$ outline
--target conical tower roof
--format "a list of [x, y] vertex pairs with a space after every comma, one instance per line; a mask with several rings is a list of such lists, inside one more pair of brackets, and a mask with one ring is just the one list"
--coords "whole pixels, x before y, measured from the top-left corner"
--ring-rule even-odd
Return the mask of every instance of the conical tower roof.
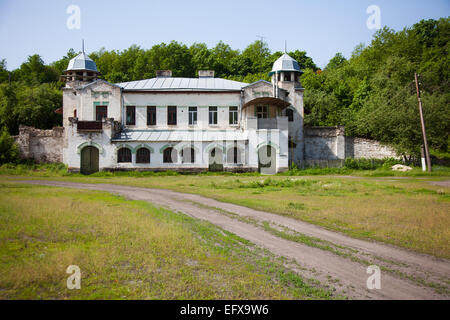
[[83, 52], [78, 55], [72, 59], [70, 61], [67, 68], [67, 71], [85, 70], [89, 71], [98, 72], [96, 65], [94, 61], [88, 57], [86, 53]]
[[286, 53], [283, 54], [283, 55], [274, 62], [272, 70], [272, 71], [268, 74], [271, 75], [277, 72], [297, 72], [302, 73], [302, 72], [299, 65], [297, 61], [291, 57]]

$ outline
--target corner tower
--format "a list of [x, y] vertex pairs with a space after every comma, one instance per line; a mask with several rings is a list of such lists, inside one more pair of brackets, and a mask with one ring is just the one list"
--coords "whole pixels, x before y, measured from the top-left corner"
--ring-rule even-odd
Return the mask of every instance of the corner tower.
[[273, 85], [275, 97], [280, 97], [280, 90], [286, 91], [285, 101], [289, 102], [290, 106], [284, 110], [285, 114], [289, 119], [288, 126], [289, 142], [288, 140], [289, 154], [289, 164], [296, 164], [297, 166], [301, 166], [304, 158], [304, 142], [303, 125], [304, 113], [303, 94], [304, 88], [302, 88], [300, 81], [300, 77], [303, 72], [301, 70], [298, 62], [286, 53], [284, 53], [281, 57], [274, 62], [272, 70], [269, 74]]
[[66, 87], [76, 88], [77, 87], [94, 81], [98, 79], [99, 73], [97, 67], [94, 61], [88, 57], [88, 56], [84, 51], [84, 42], [83, 40], [82, 48], [82, 52], [71, 60], [68, 65], [67, 70], [64, 71], [64, 75], [62, 77], [63, 81], [66, 82]]

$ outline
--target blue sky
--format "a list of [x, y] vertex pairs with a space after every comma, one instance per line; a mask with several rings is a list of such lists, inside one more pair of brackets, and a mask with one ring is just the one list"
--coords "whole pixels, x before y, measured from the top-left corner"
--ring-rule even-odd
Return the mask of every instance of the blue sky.
[[[70, 47], [80, 51], [82, 37], [86, 42], [86, 51], [90, 52], [101, 48], [122, 50], [135, 43], [146, 49], [158, 43], [174, 40], [190, 45], [195, 42], [205, 42], [210, 48], [221, 40], [235, 49], [242, 49], [262, 35], [272, 51], [284, 50], [284, 42], [287, 41], [288, 50], [300, 49], [306, 51], [320, 67], [324, 67], [336, 52], [342, 52], [347, 58], [359, 43], [369, 43], [375, 30], [369, 30], [365, 24], [369, 16], [365, 9], [370, 5], [378, 5], [381, 11], [381, 26], [386, 25], [395, 30], [400, 30], [423, 19], [446, 17], [450, 16], [450, 0], [432, 0], [428, 1], [410, 0], [341, 0], [274, 0], [270, 1], [260, 0], [186, 0], [182, 1], [166, 0], [149, 0], [145, 1], [133, 0], [122, 1], [102, 0], [41, 0], [37, 1], [23, 0], [0, 0], [0, 59], [6, 58], [9, 70], [19, 66], [30, 54], [39, 53], [47, 64], [63, 56]], [[69, 30], [65, 24], [69, 16], [66, 12], [68, 6], [74, 4], [81, 8], [81, 28], [77, 30]]]

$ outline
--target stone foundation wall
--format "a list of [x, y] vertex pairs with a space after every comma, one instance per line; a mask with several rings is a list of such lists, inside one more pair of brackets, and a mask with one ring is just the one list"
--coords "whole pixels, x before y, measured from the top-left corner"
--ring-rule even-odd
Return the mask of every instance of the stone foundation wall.
[[24, 126], [20, 126], [19, 131], [19, 135], [13, 136], [19, 148], [20, 157], [23, 159], [32, 159], [39, 163], [54, 163], [63, 161], [62, 156], [63, 139], [64, 127], [56, 127], [51, 130], [46, 130], [36, 129], [32, 127]]

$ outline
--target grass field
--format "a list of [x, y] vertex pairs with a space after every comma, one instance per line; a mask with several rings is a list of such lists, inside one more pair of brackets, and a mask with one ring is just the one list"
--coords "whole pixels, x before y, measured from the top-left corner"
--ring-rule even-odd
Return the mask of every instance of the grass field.
[[51, 170], [15, 171], [0, 170], [4, 179], [46, 179], [93, 183], [109, 183], [154, 188], [162, 188], [202, 195], [223, 201], [281, 214], [312, 223], [359, 238], [378, 240], [440, 257], [450, 258], [450, 194], [449, 188], [431, 185], [428, 181], [450, 179], [447, 168], [443, 168], [430, 175], [421, 172], [395, 173], [396, 177], [378, 177], [386, 170], [359, 171], [351, 176], [328, 175], [300, 176], [275, 175], [270, 177], [255, 175], [215, 175], [211, 174], [191, 175], [180, 175], [173, 173], [100, 173], [90, 176], [65, 174], [64, 169]]
[[[330, 289], [321, 287], [313, 280], [303, 279], [284, 267], [284, 262], [255, 247], [250, 243], [208, 223], [152, 206], [145, 202], [131, 201], [107, 193], [82, 190], [75, 192], [71, 189], [29, 186], [3, 181], [0, 185], [0, 299], [260, 299], [334, 299]], [[82, 276], [81, 290], [70, 290], [66, 288], [66, 268], [70, 265], [79, 265]]]

